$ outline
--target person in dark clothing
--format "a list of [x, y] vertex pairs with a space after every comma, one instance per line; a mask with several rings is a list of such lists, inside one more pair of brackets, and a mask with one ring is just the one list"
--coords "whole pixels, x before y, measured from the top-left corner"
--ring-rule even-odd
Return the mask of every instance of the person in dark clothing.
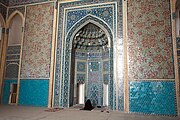
[[90, 111], [94, 108], [91, 103], [90, 99], [88, 99], [85, 104], [85, 107], [81, 110], [89, 110]]

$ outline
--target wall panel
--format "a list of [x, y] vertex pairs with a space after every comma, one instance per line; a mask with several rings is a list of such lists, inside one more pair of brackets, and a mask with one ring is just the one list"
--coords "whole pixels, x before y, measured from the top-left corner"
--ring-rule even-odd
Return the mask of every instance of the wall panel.
[[53, 28], [53, 12], [54, 4], [52, 3], [48, 3], [44, 4], [41, 4], [37, 5], [27, 6], [26, 20], [25, 25], [25, 35], [23, 47], [22, 65], [21, 74], [21, 78], [49, 78], [50, 74], [50, 66], [51, 48], [51, 44]]

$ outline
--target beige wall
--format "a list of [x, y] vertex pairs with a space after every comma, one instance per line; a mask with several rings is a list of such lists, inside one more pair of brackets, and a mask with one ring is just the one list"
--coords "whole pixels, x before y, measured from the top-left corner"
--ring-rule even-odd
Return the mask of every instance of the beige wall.
[[21, 35], [22, 31], [22, 20], [20, 16], [18, 15], [17, 15], [12, 19], [12, 23], [9, 30], [9, 33], [8, 46], [14, 45], [18, 45], [21, 44], [22, 34]]

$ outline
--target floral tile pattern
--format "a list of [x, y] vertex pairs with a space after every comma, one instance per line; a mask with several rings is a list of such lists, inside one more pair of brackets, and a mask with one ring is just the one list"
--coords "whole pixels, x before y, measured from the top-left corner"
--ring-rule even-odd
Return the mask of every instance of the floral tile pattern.
[[128, 0], [128, 40], [129, 70], [129, 79], [170, 79], [174, 78], [173, 55], [172, 49], [173, 45], [172, 44], [171, 29], [170, 16], [171, 18], [170, 5], [170, 1], [168, 0]]
[[[22, 65], [21, 74], [21, 78], [49, 78], [50, 70], [50, 64], [51, 50], [51, 46], [53, 21], [53, 7], [54, 7], [52, 3], [45, 3], [47, 4], [43, 4], [30, 6], [27, 7], [25, 31], [25, 37], [23, 47]], [[36, 53], [37, 54], [32, 54], [32, 53]]]

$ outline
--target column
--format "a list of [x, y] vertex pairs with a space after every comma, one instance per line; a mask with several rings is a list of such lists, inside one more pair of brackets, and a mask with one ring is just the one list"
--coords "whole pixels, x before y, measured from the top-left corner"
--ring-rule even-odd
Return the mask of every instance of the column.
[[108, 106], [108, 84], [103, 84], [103, 104], [104, 106]]
[[85, 84], [81, 84], [80, 82], [79, 87], [79, 104], [84, 104], [84, 96]]

